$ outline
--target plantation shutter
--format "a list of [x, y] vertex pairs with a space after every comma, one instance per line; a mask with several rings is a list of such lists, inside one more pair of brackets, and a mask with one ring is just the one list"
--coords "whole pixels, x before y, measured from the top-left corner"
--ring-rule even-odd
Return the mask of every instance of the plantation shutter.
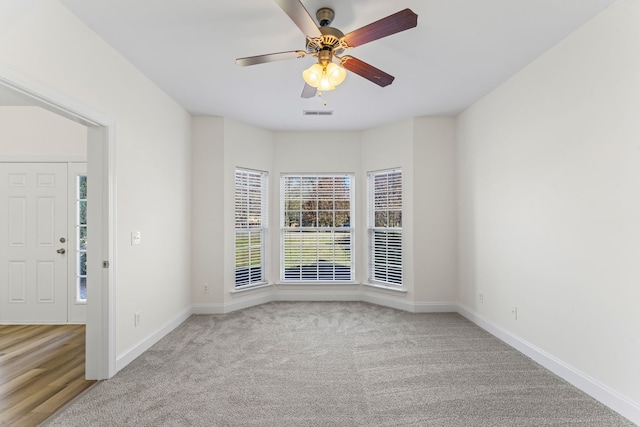
[[402, 286], [403, 282], [402, 222], [402, 172], [398, 169], [369, 173], [369, 199], [368, 220], [369, 254], [369, 282], [379, 283], [397, 286]]
[[236, 260], [235, 275], [235, 287], [266, 283], [264, 264], [266, 226], [267, 222], [266, 213], [266, 173], [262, 172], [238, 169], [235, 174], [235, 256]]

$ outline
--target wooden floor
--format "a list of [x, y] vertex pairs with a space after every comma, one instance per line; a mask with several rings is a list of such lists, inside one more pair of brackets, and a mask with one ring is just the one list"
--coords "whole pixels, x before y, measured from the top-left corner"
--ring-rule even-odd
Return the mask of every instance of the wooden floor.
[[0, 426], [37, 426], [96, 381], [85, 381], [85, 325], [0, 325]]

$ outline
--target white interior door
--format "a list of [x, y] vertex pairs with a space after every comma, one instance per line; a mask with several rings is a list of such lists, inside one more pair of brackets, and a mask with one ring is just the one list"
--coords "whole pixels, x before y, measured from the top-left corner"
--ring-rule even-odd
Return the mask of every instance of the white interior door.
[[63, 163], [0, 163], [0, 322], [21, 323], [67, 323], [67, 261], [68, 257], [67, 214], [67, 165]]

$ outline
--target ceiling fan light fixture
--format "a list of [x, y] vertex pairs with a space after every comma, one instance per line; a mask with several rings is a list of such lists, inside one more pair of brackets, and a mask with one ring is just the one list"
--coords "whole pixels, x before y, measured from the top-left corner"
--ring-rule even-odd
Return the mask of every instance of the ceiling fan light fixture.
[[303, 72], [303, 78], [308, 85], [323, 91], [333, 90], [346, 79], [346, 70], [342, 67], [332, 62], [330, 62], [324, 66], [318, 62]]
[[346, 76], [346, 71], [343, 67], [338, 65], [332, 62], [326, 65], [326, 74], [329, 81], [333, 86], [337, 86], [341, 84], [345, 80]]
[[321, 64], [317, 63], [305, 70], [302, 74], [303, 78], [307, 84], [313, 87], [317, 88], [320, 84], [321, 80], [324, 70]]
[[326, 77], [322, 79], [321, 78], [320, 84], [317, 89], [320, 91], [330, 91], [335, 89], [335, 85], [331, 85], [328, 79]]

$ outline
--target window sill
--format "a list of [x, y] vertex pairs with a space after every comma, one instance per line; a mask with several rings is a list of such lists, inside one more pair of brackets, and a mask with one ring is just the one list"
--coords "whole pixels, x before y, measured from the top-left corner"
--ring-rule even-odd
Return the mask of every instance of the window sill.
[[299, 288], [316, 287], [329, 288], [344, 289], [359, 288], [359, 283], [352, 281], [347, 282], [280, 282], [276, 284], [278, 288], [284, 289], [289, 288]]
[[380, 284], [372, 283], [364, 283], [363, 286], [366, 287], [372, 288], [372, 290], [376, 290], [389, 291], [398, 293], [402, 293], [406, 294], [408, 291], [404, 288], [397, 287]]
[[230, 293], [233, 294], [237, 294], [255, 290], [259, 290], [274, 286], [273, 285], [273, 284], [268, 283], [264, 283], [264, 284], [255, 285], [251, 286], [247, 286], [238, 288], [234, 288]]

